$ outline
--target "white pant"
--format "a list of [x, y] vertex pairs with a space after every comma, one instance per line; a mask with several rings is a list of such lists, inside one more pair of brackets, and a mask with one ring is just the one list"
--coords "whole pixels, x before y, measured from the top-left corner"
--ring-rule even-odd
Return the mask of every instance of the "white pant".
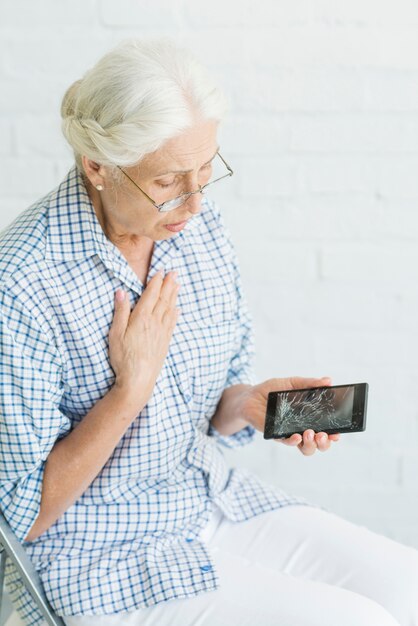
[[237, 524], [226, 519], [217, 508], [201, 536], [211, 550], [220, 579], [220, 589], [190, 598], [174, 600], [124, 614], [101, 616], [65, 617], [67, 626], [253, 626], [257, 623], [270, 626], [418, 626], [418, 551], [346, 521], [330, 513], [309, 506], [291, 505]]

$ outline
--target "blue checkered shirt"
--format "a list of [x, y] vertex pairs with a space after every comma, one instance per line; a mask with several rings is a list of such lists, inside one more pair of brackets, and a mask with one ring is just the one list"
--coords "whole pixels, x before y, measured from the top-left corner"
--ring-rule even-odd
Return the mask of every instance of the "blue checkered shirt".
[[[44, 465], [55, 442], [70, 432], [115, 382], [108, 356], [108, 335], [114, 312], [114, 292], [122, 286], [129, 294], [132, 308], [145, 289], [117, 247], [105, 237], [78, 170], [73, 167], [58, 188], [26, 210], [0, 235], [0, 507], [38, 570], [49, 601], [58, 615], [107, 614], [127, 612], [172, 599], [188, 597], [218, 588], [219, 582], [214, 559], [197, 536], [208, 521], [215, 502], [234, 523], [297, 501], [242, 469], [229, 468], [221, 447], [238, 447], [251, 442], [255, 433], [250, 425], [231, 436], [222, 436], [210, 423], [225, 388], [242, 383], [254, 383], [252, 369], [253, 345], [251, 322], [243, 297], [237, 261], [231, 239], [216, 205], [204, 199], [201, 213], [190, 221], [186, 229], [165, 240], [155, 242], [148, 278], [161, 269], [178, 271], [180, 316], [174, 331], [169, 351], [149, 402], [128, 429], [104, 467], [82, 496], [39, 538], [31, 542], [23, 541], [39, 513]], [[19, 614], [28, 626], [38, 626], [43, 620], [10, 562], [6, 570], [8, 589]]]

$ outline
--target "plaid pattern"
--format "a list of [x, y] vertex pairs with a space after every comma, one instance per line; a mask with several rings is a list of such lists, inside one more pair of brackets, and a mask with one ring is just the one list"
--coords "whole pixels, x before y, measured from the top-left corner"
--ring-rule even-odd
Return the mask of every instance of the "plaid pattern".
[[[150, 401], [126, 432], [99, 475], [80, 498], [37, 540], [23, 543], [41, 577], [49, 601], [59, 615], [106, 614], [130, 611], [175, 598], [181, 598], [216, 589], [219, 583], [213, 559], [197, 537], [209, 518], [214, 501], [229, 519], [237, 522], [296, 501], [243, 470], [227, 467], [221, 446], [238, 447], [251, 442], [255, 430], [250, 426], [231, 436], [222, 436], [209, 424], [224, 389], [238, 383], [254, 383], [252, 369], [253, 345], [251, 322], [243, 297], [236, 255], [229, 234], [215, 205], [204, 198], [201, 213], [190, 221], [187, 228], [168, 239], [155, 242], [149, 277], [160, 269], [177, 270], [182, 288], [177, 299], [181, 312], [166, 359]], [[2, 357], [0, 376], [0, 505], [11, 527], [22, 542], [38, 515], [45, 462], [56, 441], [65, 436], [112, 386], [115, 378], [108, 359], [108, 333], [113, 318], [115, 289], [122, 286], [128, 293], [133, 308], [144, 288], [120, 251], [105, 237], [78, 171], [73, 167], [59, 187], [28, 209], [0, 234], [0, 348]], [[43, 621], [9, 562], [6, 582], [15, 605], [27, 626], [38, 626]]]

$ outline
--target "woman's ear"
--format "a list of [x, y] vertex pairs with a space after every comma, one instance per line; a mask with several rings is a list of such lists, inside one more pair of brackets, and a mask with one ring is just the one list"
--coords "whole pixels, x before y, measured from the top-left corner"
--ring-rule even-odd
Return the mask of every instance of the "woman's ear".
[[104, 187], [105, 183], [106, 172], [104, 166], [92, 160], [87, 158], [86, 156], [82, 156], [82, 163], [85, 174], [88, 179], [93, 186], [97, 188], [98, 185]]

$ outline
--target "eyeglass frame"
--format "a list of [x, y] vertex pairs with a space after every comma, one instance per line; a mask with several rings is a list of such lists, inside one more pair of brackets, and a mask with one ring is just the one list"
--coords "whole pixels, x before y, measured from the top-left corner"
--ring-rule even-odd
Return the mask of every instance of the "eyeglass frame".
[[[186, 192], [175, 197], [160, 204], [157, 204], [118, 164], [117, 167], [149, 200], [159, 212], [168, 212], [177, 208], [183, 204], [193, 195], [199, 193], [203, 193], [204, 189], [214, 183], [225, 178], [232, 176], [234, 172], [232, 169], [221, 155], [218, 150], [214, 156], [218, 155], [226, 167], [229, 172], [222, 176], [210, 181], [204, 185], [199, 187], [199, 189], [191, 192]], [[163, 207], [179, 199], [184, 198], [183, 202], [172, 208], [168, 208], [164, 209]]]

